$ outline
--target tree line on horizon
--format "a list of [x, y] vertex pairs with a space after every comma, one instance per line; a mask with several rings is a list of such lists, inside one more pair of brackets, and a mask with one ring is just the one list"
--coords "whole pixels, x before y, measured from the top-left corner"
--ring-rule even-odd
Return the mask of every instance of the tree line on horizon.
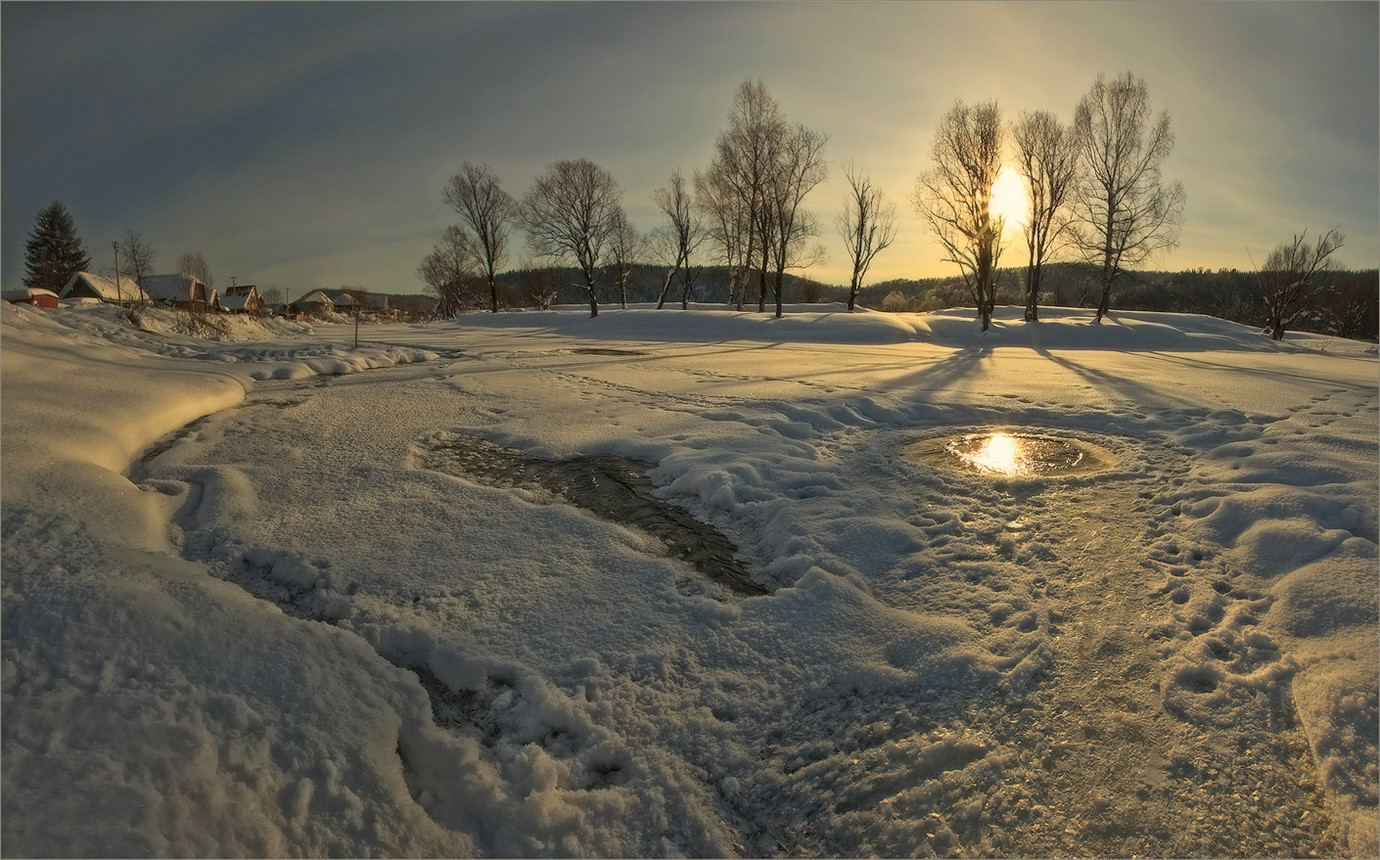
[[[782, 314], [786, 269], [802, 270], [824, 258], [819, 223], [804, 205], [805, 197], [827, 177], [826, 135], [788, 121], [762, 81], [744, 81], [735, 93], [726, 128], [716, 137], [709, 166], [687, 182], [678, 167], [652, 198], [666, 219], [644, 236], [631, 226], [622, 207], [622, 192], [613, 176], [587, 158], [553, 161], [521, 198], [509, 196], [491, 167], [466, 161], [443, 189], [443, 199], [461, 216], [418, 267], [418, 275], [450, 313], [463, 306], [462, 293], [482, 275], [488, 290], [489, 310], [499, 310], [498, 271], [506, 263], [512, 232], [524, 232], [531, 254], [577, 272], [592, 316], [599, 314], [598, 280], [607, 277], [625, 307], [630, 266], [650, 259], [666, 268], [656, 305], [663, 308], [674, 280], [680, 277], [682, 308], [690, 302], [696, 270], [714, 264], [729, 274], [723, 301], [742, 310], [755, 280], [757, 311], [766, 312], [769, 286], [778, 317]], [[1028, 192], [1026, 219], [1021, 225], [1027, 252], [1024, 285], [1025, 320], [1037, 322], [1046, 266], [1075, 259], [1097, 267], [1096, 321], [1111, 309], [1114, 290], [1155, 255], [1177, 246], [1186, 196], [1182, 184], [1162, 177], [1174, 141], [1168, 111], [1152, 112], [1146, 83], [1129, 72], [1109, 80], [1100, 73], [1066, 124], [1049, 111], [1026, 111], [1008, 122], [994, 99], [971, 106], [959, 99], [941, 119], [933, 137], [929, 161], [909, 199], [958, 276], [986, 331], [994, 307], [1005, 223], [992, 209], [993, 189], [1009, 155]], [[1321, 281], [1344, 237], [1336, 227], [1310, 245], [1304, 231], [1266, 256], [1256, 281], [1268, 328], [1275, 339], [1304, 319], [1325, 289]], [[851, 193], [833, 222], [848, 251], [851, 275], [847, 303], [852, 311], [873, 258], [895, 242], [896, 209], [866, 173], [850, 163], [843, 168]], [[539, 307], [549, 302], [549, 292], [533, 294]], [[530, 257], [518, 268], [537, 271]]]

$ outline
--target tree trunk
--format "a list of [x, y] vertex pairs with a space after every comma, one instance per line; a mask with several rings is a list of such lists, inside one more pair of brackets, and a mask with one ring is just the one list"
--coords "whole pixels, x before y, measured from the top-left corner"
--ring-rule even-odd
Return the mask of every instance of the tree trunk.
[[585, 286], [591, 311], [591, 318], [597, 317], [599, 312], [597, 297], [593, 278], [586, 275], [586, 282]]
[[1040, 275], [1039, 266], [1032, 264], [1027, 267], [1026, 280], [1026, 298], [1025, 321], [1030, 322], [1038, 321], [1038, 299], [1040, 283]]
[[1109, 311], [1109, 303], [1110, 297], [1111, 283], [1109, 280], [1104, 282], [1096, 314], [1096, 322], [1100, 324], [1103, 318]]
[[668, 270], [660, 293], [656, 309], [660, 310], [663, 309], [669, 287], [679, 267], [678, 263], [677, 266]]
[[847, 308], [850, 313], [855, 311], [856, 298], [859, 290], [859, 280], [855, 271], [855, 273], [852, 280]]

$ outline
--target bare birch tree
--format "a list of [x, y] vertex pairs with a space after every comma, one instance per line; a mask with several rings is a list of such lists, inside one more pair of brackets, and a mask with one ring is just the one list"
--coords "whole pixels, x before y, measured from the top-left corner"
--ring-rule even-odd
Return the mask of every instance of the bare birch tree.
[[211, 269], [200, 252], [185, 252], [179, 256], [177, 263], [177, 272], [185, 277], [189, 276], [200, 280], [208, 289], [213, 285]]
[[1087, 260], [1100, 267], [1100, 293], [1096, 314], [1098, 323], [1108, 313], [1113, 285], [1128, 267], [1139, 265], [1156, 253], [1177, 246], [1185, 197], [1181, 182], [1166, 184], [1161, 175], [1162, 164], [1173, 149], [1174, 139], [1167, 110], [1152, 118], [1146, 83], [1129, 72], [1109, 82], [1099, 73], [1090, 91], [1080, 100], [1075, 113], [1074, 128], [1079, 142], [1081, 179], [1074, 210], [1080, 224], [1076, 242]]
[[457, 226], [447, 227], [442, 240], [424, 257], [417, 270], [418, 277], [440, 301], [440, 314], [445, 317], [453, 316], [464, 307], [467, 287], [479, 278], [479, 271], [475, 262], [478, 256], [469, 232]]
[[131, 228], [127, 228], [123, 237], [118, 243], [120, 263], [120, 273], [134, 281], [137, 285], [142, 286], [144, 277], [153, 273], [155, 256], [156, 252], [152, 245], [137, 232]]
[[941, 120], [932, 145], [932, 167], [920, 176], [912, 201], [943, 249], [944, 260], [958, 265], [964, 284], [975, 303], [984, 333], [989, 327], [995, 304], [994, 293], [995, 273], [1002, 249], [1003, 219], [991, 212], [992, 190], [1002, 165], [1004, 130], [997, 102], [990, 101], [971, 107], [958, 100]]
[[1022, 112], [1012, 129], [1012, 136], [1016, 147], [1017, 171], [1024, 178], [1028, 194], [1027, 222], [1023, 225], [1028, 253], [1025, 288], [1026, 302], [1024, 317], [1026, 321], [1038, 321], [1038, 308], [1044, 264], [1064, 246], [1072, 235], [1073, 223], [1070, 206], [1078, 177], [1079, 145], [1073, 126], [1062, 126], [1052, 113], [1046, 111]]
[[818, 235], [818, 225], [812, 215], [802, 208], [803, 201], [810, 191], [827, 178], [828, 168], [823, 155], [828, 136], [798, 124], [781, 135], [776, 159], [769, 174], [766, 211], [772, 215], [770, 258], [773, 264], [773, 289], [778, 319], [783, 315], [783, 282], [785, 269], [809, 266], [823, 259], [825, 255], [821, 245], [807, 250], [808, 239]]
[[516, 204], [512, 197], [502, 189], [499, 178], [487, 165], [475, 164], [465, 161], [457, 173], [448, 180], [442, 191], [443, 200], [460, 214], [462, 228], [468, 233], [476, 264], [486, 275], [490, 296], [491, 312], [498, 312], [496, 275], [506, 258], [508, 242], [512, 222], [516, 214]]
[[705, 173], [695, 172], [696, 205], [705, 215], [707, 236], [717, 252], [716, 257], [726, 266], [728, 277], [726, 303], [742, 311], [750, 248], [750, 221], [745, 204], [721, 165], [714, 164]]
[[1272, 340], [1281, 341], [1285, 332], [1310, 305], [1313, 298], [1328, 286], [1318, 280], [1318, 276], [1330, 270], [1333, 266], [1331, 255], [1342, 246], [1345, 238], [1339, 227], [1333, 227], [1312, 246], [1306, 242], [1306, 232], [1294, 236], [1292, 242], [1281, 243], [1268, 255], [1263, 266], [1256, 273], [1256, 286], [1267, 311], [1267, 324]]
[[765, 84], [760, 81], [744, 81], [737, 90], [729, 116], [729, 127], [716, 138], [715, 155], [709, 170], [721, 192], [731, 195], [734, 199], [735, 218], [745, 230], [742, 253], [746, 269], [756, 268], [759, 286], [759, 312], [765, 312], [768, 273], [772, 249], [771, 235], [776, 219], [768, 210], [768, 196], [772, 173], [778, 169], [777, 162], [787, 127], [779, 107], [767, 90]]
[[645, 255], [647, 247], [647, 239], [638, 232], [620, 208], [615, 218], [609, 238], [609, 255], [621, 307], [627, 309], [627, 287], [633, 267], [639, 258]]
[[[674, 276], [688, 267], [690, 257], [706, 237], [702, 218], [694, 205], [679, 168], [671, 174], [669, 186], [653, 190], [653, 201], [667, 217], [665, 228], [666, 256], [671, 265], [666, 274], [658, 298], [657, 308], [662, 309]], [[688, 306], [688, 295], [682, 302], [683, 306]]]
[[552, 163], [523, 198], [519, 215], [533, 253], [557, 260], [573, 261], [580, 270], [593, 318], [598, 316], [598, 300], [595, 288], [599, 266], [612, 233], [621, 214], [621, 190], [610, 173], [586, 159], [559, 161]]
[[894, 242], [897, 231], [895, 204], [885, 200], [882, 190], [873, 184], [871, 178], [863, 171], [859, 170], [850, 162], [843, 170], [849, 185], [849, 193], [842, 211], [836, 218], [836, 229], [846, 245], [851, 263], [851, 274], [848, 311], [854, 311], [858, 292], [875, 256]]

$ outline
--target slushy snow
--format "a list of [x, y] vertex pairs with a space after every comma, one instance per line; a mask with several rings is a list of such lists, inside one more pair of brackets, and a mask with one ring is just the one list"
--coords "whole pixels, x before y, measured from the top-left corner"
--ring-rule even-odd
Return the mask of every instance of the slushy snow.
[[[237, 321], [212, 340], [180, 333], [175, 315], [89, 307], [49, 311], [6, 305], [0, 311], [3, 525], [0, 834], [6, 855], [664, 856], [669, 855], [1374, 856], [1377, 850], [1377, 363], [1374, 345], [1304, 335], [1277, 345], [1250, 328], [1193, 315], [1122, 312], [1095, 326], [1086, 310], [1045, 309], [1038, 325], [1002, 308], [985, 336], [967, 311], [893, 315], [796, 307], [783, 319], [719, 309], [481, 313], [433, 324], [350, 327]], [[632, 521], [608, 522], [554, 491], [497, 484], [436, 463], [463, 436], [557, 463], [606, 453], [642, 463], [658, 498], [721, 530], [767, 595], [743, 597], [712, 584]], [[1110, 471], [1062, 477], [998, 478], [908, 461], [901, 451], [920, 438], [993, 428], [1036, 430], [1099, 444], [1117, 457]]]

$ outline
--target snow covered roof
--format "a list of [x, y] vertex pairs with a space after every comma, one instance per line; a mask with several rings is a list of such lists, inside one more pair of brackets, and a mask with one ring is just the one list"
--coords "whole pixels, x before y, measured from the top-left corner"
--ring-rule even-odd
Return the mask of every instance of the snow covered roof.
[[249, 303], [252, 296], [244, 293], [235, 293], [220, 297], [219, 302], [220, 307], [227, 310], [245, 310]]
[[185, 276], [180, 274], [147, 275], [143, 280], [144, 289], [152, 299], [162, 301], [190, 301], [197, 297], [191, 292], [196, 285], [204, 286], [203, 282], [192, 276]]
[[333, 305], [333, 300], [320, 290], [316, 290], [297, 300], [295, 304], [299, 305], [308, 304], [318, 304]]
[[88, 272], [77, 272], [68, 282], [59, 294], [59, 298], [71, 298], [94, 297], [110, 301], [149, 301], [149, 295], [129, 278], [121, 277], [118, 284], [114, 279]]
[[0, 298], [6, 301], [25, 301], [33, 297], [43, 295], [50, 296], [54, 298], [58, 297], [57, 293], [49, 289], [38, 287], [26, 287], [17, 289], [5, 290]]
[[333, 303], [337, 306], [347, 307], [352, 306], [355, 304], [354, 298], [347, 293], [343, 293], [333, 299]]

